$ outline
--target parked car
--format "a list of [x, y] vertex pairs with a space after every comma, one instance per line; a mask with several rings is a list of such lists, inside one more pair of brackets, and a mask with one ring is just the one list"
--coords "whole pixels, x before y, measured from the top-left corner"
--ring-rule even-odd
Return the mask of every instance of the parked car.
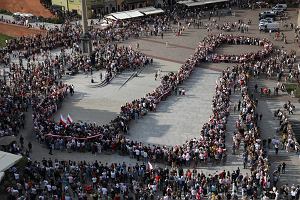
[[263, 23], [267, 23], [265, 22], [270, 23], [274, 22], [274, 19], [272, 18], [265, 18], [263, 19], [262, 19], [258, 22]]
[[262, 31], [266, 31], [266, 32], [271, 30], [272, 32], [275, 31], [279, 31], [279, 28], [280, 26], [278, 22], [276, 22], [266, 23], [268, 22], [259, 24], [259, 30]]
[[260, 20], [259, 25], [260, 26], [264, 26], [266, 24], [272, 23], [275, 21], [271, 18], [268, 18]]
[[272, 8], [273, 11], [279, 10], [280, 12], [282, 10], [283, 11], [287, 10], [287, 4], [278, 4], [273, 7]]
[[274, 11], [265, 11], [260, 13], [259, 14], [259, 20], [267, 18], [272, 18], [274, 21], [277, 15]]

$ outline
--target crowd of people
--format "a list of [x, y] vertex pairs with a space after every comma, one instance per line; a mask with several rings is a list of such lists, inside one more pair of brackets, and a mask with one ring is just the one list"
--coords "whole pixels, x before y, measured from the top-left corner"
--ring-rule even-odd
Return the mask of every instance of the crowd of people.
[[80, 199], [151, 199], [201, 199], [205, 197], [210, 197], [214, 199], [237, 199], [237, 194], [232, 192], [232, 185], [242, 185], [244, 182], [253, 179], [249, 174], [242, 175], [239, 168], [232, 172], [221, 171], [206, 175], [202, 172], [196, 169], [184, 171], [183, 168], [173, 168], [149, 167], [149, 165], [144, 163], [140, 164], [122, 163], [113, 163], [110, 165], [96, 161], [92, 163], [88, 163], [84, 161], [80, 162], [49, 160], [44, 159], [40, 162], [36, 162], [30, 161], [25, 165], [23, 170], [13, 167], [9, 170], [8, 175], [9, 183], [6, 187], [10, 199], [24, 198], [35, 199], [69, 199], [73, 198]]
[[2, 16], [1, 15], [0, 22], [1, 23], [3, 23], [16, 25], [23, 26], [29, 28], [34, 28], [45, 29], [45, 27], [41, 25], [42, 26], [35, 25], [35, 26], [29, 23], [29, 19], [25, 17], [18, 17], [18, 19], [16, 20], [7, 19]]
[[18, 134], [20, 129], [25, 126], [24, 125], [25, 121], [24, 113], [27, 109], [27, 103], [17, 91], [11, 90], [11, 88], [6, 84], [6, 80], [0, 80], [0, 106], [1, 104], [0, 113], [0, 137], [11, 135]]
[[[38, 58], [29, 59], [26, 66], [21, 59], [19, 64], [12, 63], [9, 65], [10, 71], [9, 75], [5, 75], [5, 80], [1, 82], [2, 89], [1, 92], [1, 100], [3, 107], [1, 107], [1, 136], [12, 135], [17, 135], [20, 128], [24, 127], [24, 113], [27, 109], [30, 103], [34, 111], [33, 117], [34, 119], [34, 127], [44, 129], [48, 127], [44, 122], [44, 118], [50, 118], [57, 111], [68, 92], [74, 91], [70, 85], [64, 84], [59, 80], [66, 70], [88, 72], [92, 70], [90, 61], [85, 56], [75, 56], [69, 55], [62, 49], [59, 55], [53, 55], [49, 52], [42, 55], [43, 59], [41, 62]], [[119, 47], [116, 45], [109, 45], [105, 48], [95, 51], [96, 57], [96, 63], [105, 66], [108, 76], [111, 76], [126, 69], [130, 69], [141, 68], [152, 61], [143, 54], [126, 47]], [[41, 127], [44, 124], [44, 128]]]
[[[45, 58], [43, 62], [27, 62], [26, 70], [20, 61], [19, 65], [13, 63], [11, 67], [11, 72], [10, 81], [12, 85], [19, 93], [23, 94], [26, 101], [31, 101], [33, 111], [34, 131], [38, 140], [42, 143], [46, 143], [51, 150], [56, 149], [72, 151], [89, 151], [96, 152], [117, 150], [124, 154], [128, 154], [138, 159], [143, 158], [158, 161], [167, 161], [168, 164], [183, 165], [189, 165], [191, 161], [202, 162], [206, 162], [210, 160], [221, 160], [226, 159], [225, 134], [227, 117], [229, 113], [229, 96], [231, 92], [229, 85], [229, 71], [223, 73], [216, 88], [216, 95], [213, 99], [213, 114], [209, 120], [209, 122], [205, 124], [200, 132], [200, 139], [193, 139], [182, 145], [172, 147], [162, 146], [150, 146], [137, 142], [128, 140], [125, 136], [128, 130], [130, 121], [138, 119], [150, 111], [155, 111], [157, 104], [177, 89], [182, 82], [187, 79], [195, 67], [201, 62], [206, 61], [208, 56], [218, 47], [223, 44], [256, 44], [264, 47], [264, 49], [248, 58], [254, 60], [263, 58], [272, 51], [272, 45], [266, 40], [259, 40], [255, 38], [227, 35], [222, 34], [208, 36], [200, 43], [193, 56], [189, 58], [177, 73], [170, 73], [162, 77], [161, 85], [144, 97], [125, 104], [121, 108], [120, 115], [114, 119], [109, 124], [101, 126], [85, 123], [73, 123], [68, 125], [57, 123], [51, 117], [57, 112], [68, 92], [73, 91], [72, 87], [62, 83], [59, 79], [64, 70], [64, 64], [78, 70], [86, 71], [90, 71], [90, 64], [88, 59], [80, 58], [76, 60], [71, 56], [67, 56], [62, 50], [62, 56], [56, 56], [53, 58], [46, 54], [42, 54]], [[148, 58], [142, 54], [134, 51], [130, 48], [120, 47], [116, 45], [108, 45], [104, 48], [95, 48], [95, 59], [96, 63], [105, 66], [109, 74], [122, 70], [127, 66], [131, 67], [142, 66], [150, 62]], [[26, 83], [24, 77], [31, 81]]]
[[[58, 199], [63, 198], [68, 199], [72, 198], [85, 199], [89, 198], [98, 199], [158, 199], [200, 199], [205, 198], [216, 199], [261, 198], [266, 199], [270, 198], [279, 199], [279, 196], [284, 196], [287, 190], [276, 187], [276, 175], [270, 176], [270, 164], [267, 157], [266, 146], [260, 139], [260, 134], [258, 126], [258, 118], [256, 112], [257, 101], [253, 97], [248, 89], [249, 75], [255, 75], [257, 69], [249, 67], [249, 62], [238, 66], [224, 70], [217, 82], [216, 89], [216, 95], [213, 99], [213, 116], [208, 124], [202, 131], [200, 139], [193, 139], [187, 148], [192, 148], [200, 144], [199, 149], [195, 148], [194, 155], [199, 156], [200, 160], [206, 156], [202, 155], [203, 143], [202, 137], [213, 140], [218, 134], [221, 140], [224, 136], [226, 117], [229, 111], [229, 98], [233, 85], [241, 94], [241, 102], [238, 110], [240, 113], [235, 132], [244, 143], [243, 155], [244, 167], [250, 169], [251, 173], [242, 174], [239, 168], [233, 172], [223, 171], [212, 173], [208, 175], [194, 168], [183, 170], [182, 165], [174, 165], [170, 168], [153, 167], [144, 156], [145, 151], [141, 155], [142, 150], [137, 155], [135, 150], [133, 157], [145, 162], [141, 164], [115, 163], [110, 165], [95, 161], [94, 163], [51, 160], [44, 159], [40, 162], [28, 162], [22, 171], [14, 166], [8, 173], [10, 182], [7, 186], [7, 191], [12, 198], [22, 197], [35, 198], [49, 198]], [[291, 191], [286, 194], [296, 199], [300, 193], [299, 187], [292, 186]], [[185, 160], [183, 164], [195, 164], [198, 160]], [[205, 54], [197, 54], [200, 58], [204, 58]], [[171, 78], [171, 73], [168, 79], [163, 78], [163, 82]], [[174, 148], [174, 152], [183, 150]], [[282, 124], [286, 123], [281, 116]], [[159, 159], [166, 160], [166, 156]]]
[[99, 48], [101, 49], [96, 50], [95, 57], [95, 66], [99, 67], [101, 69], [105, 68], [104, 81], [108, 82], [112, 80], [116, 75], [117, 74], [125, 70], [134, 70], [134, 71], [143, 67], [153, 62], [151, 58], [149, 58], [142, 53], [137, 51], [134, 51], [132, 47], [118, 47], [117, 44], [113, 44], [115, 45], [109, 45], [104, 48]]
[[[3, 58], [8, 56], [6, 55], [13, 52], [12, 51], [18, 50], [22, 51], [25, 58], [26, 58], [42, 51], [52, 50], [56, 48], [64, 48], [79, 47], [80, 39], [81, 33], [82, 35], [82, 30], [79, 24], [73, 24], [67, 21], [60, 26], [57, 26], [48, 30], [45, 34], [38, 34], [34, 36], [24, 37], [15, 38], [8, 41], [5, 49], [1, 51], [0, 63], [8, 60]], [[145, 18], [127, 21], [117, 21], [111, 25], [104, 29], [98, 28], [94, 28], [90, 31], [93, 47], [97, 48], [112, 42], [122, 41], [134, 37], [145, 36], [154, 34], [156, 35], [161, 32], [168, 30], [170, 24], [168, 16], [156, 16], [152, 17], [150, 16]]]
[[263, 49], [256, 52], [245, 53], [240, 55], [231, 55], [213, 54], [208, 56], [207, 59], [208, 61], [217, 62], [235, 63], [239, 63], [250, 62], [248, 61], [263, 59], [273, 51], [273, 46], [271, 42], [269, 40], [265, 39], [262, 40], [258, 38], [254, 38], [245, 36], [229, 36], [225, 35], [224, 37], [221, 37], [217, 39], [221, 40], [216, 42], [220, 44], [237, 45], [248, 45], [263, 46]]
[[[274, 117], [278, 117], [277, 118], [279, 121], [280, 126], [278, 132], [281, 137], [280, 136], [280, 140], [278, 140], [278, 149], [280, 144], [282, 145], [282, 149], [284, 149], [288, 152], [295, 151], [298, 153], [300, 150], [300, 146], [295, 137], [292, 127], [292, 125], [285, 110], [279, 109], [274, 112]], [[290, 112], [289, 109], [288, 112]]]
[[[129, 127], [130, 120], [136, 120], [150, 111], [155, 111], [157, 104], [173, 92], [186, 79], [187, 79], [193, 70], [200, 62], [205, 61], [208, 54], [212, 52], [227, 39], [229, 40], [233, 36], [220, 34], [216, 36], [210, 36], [204, 39], [199, 45], [194, 55], [186, 61], [177, 73], [170, 73], [162, 77], [161, 85], [156, 88], [153, 92], [147, 94], [142, 98], [123, 105], [119, 116], [112, 120], [109, 124], [102, 126], [98, 126], [94, 124], [80, 123], [73, 123], [66, 126], [53, 121], [50, 116], [56, 112], [66, 93], [68, 87], [61, 85], [58, 89], [56, 85], [47, 91], [48, 95], [41, 103], [34, 107], [34, 129], [40, 142], [44, 142], [52, 149], [56, 149], [72, 151], [91, 151], [94, 153], [104, 151], [118, 151], [123, 154], [127, 154], [139, 160], [141, 159], [167, 162], [170, 165], [189, 165], [193, 161], [197, 162], [218, 161], [226, 159], [225, 134], [227, 117], [229, 113], [229, 96], [231, 92], [230, 85], [232, 81], [229, 77], [230, 71], [224, 72], [216, 87], [216, 95], [213, 99], [213, 114], [208, 123], [205, 124], [200, 132], [200, 139], [195, 138], [186, 142], [185, 144], [172, 147], [162, 146], [152, 146], [129, 140], [125, 137]], [[270, 50], [265, 52], [264, 56], [272, 51]], [[45, 118], [50, 120], [44, 120]]]
[[[53, 149], [60, 150], [100, 153], [104, 151], [117, 151], [123, 155], [127, 155], [145, 163], [135, 165], [123, 163], [110, 165], [95, 161], [94, 163], [52, 160], [28, 161], [24, 169], [14, 167], [10, 169], [7, 176], [10, 181], [6, 190], [12, 199], [22, 198], [37, 199], [69, 199], [73, 198], [87, 199], [90, 194], [93, 199], [156, 199], [157, 195], [167, 200], [179, 198], [188, 199], [201, 199], [205, 196], [214, 199], [238, 199], [237, 192], [241, 191], [241, 197], [257, 198], [261, 196], [265, 199], [273, 196], [278, 199], [281, 192], [276, 188], [271, 188], [274, 183], [274, 176], [270, 176], [270, 165], [265, 148], [265, 144], [261, 141], [256, 110], [257, 102], [248, 90], [249, 74], [255, 77], [264, 74], [270, 77], [276, 75], [280, 81], [282, 69], [295, 63], [295, 54], [275, 49], [269, 40], [250, 37], [219, 34], [207, 36], [197, 47], [194, 54], [184, 63], [176, 73], [172, 72], [162, 77], [161, 84], [143, 97], [124, 104], [121, 108], [120, 114], [108, 124], [101, 126], [84, 122], [72, 122], [67, 124], [54, 121], [52, 117], [59, 109], [68, 93], [74, 94], [74, 87], [63, 83], [60, 79], [65, 70], [64, 65], [69, 66], [69, 70], [92, 71], [91, 62], [87, 57], [75, 57], [65, 54], [64, 49], [72, 48], [79, 52], [77, 44], [81, 32], [80, 28], [67, 24], [49, 31], [46, 35], [39, 35], [32, 38], [23, 37], [9, 41], [6, 52], [0, 57], [3, 62], [9, 63], [9, 54], [19, 49], [29, 61], [24, 67], [21, 58], [19, 64], [10, 64], [9, 81], [0, 82], [1, 88], [0, 103], [5, 106], [0, 108], [1, 130], [0, 136], [11, 135], [24, 125], [24, 113], [30, 104], [33, 110], [34, 132], [38, 141], [48, 145], [51, 155]], [[169, 146], [150, 145], [130, 140], [126, 137], [131, 120], [137, 120], [149, 112], [154, 112], [159, 103], [177, 90], [199, 64], [206, 61], [236, 63], [243, 63], [223, 71], [217, 81], [212, 102], [212, 115], [199, 132], [199, 137], [186, 141], [183, 145]], [[169, 17], [151, 17], [145, 19], [122, 23], [120, 22], [105, 30], [95, 29], [91, 32], [96, 64], [105, 67], [109, 76], [126, 69], [137, 68], [149, 63], [149, 59], [144, 55], [129, 48], [119, 46], [110, 43], [134, 37], [150, 35], [159, 35], [170, 27]], [[244, 168], [250, 168], [251, 174], [241, 174], [239, 168], [231, 172], [224, 171], [206, 175], [194, 169], [183, 170], [184, 166], [193, 167], [206, 162], [219, 162], [226, 159], [228, 147], [225, 146], [226, 124], [230, 109], [230, 96], [233, 88], [241, 91], [241, 98], [233, 148], [237, 150], [242, 140], [244, 144], [243, 155]], [[264, 47], [258, 52], [235, 56], [214, 54], [215, 50], [223, 44], [246, 45], [254, 45]], [[58, 47], [63, 47], [61, 56], [52, 57], [45, 52]], [[288, 131], [286, 143], [289, 148], [296, 146], [292, 133]], [[170, 168], [152, 167], [151, 163], [161, 162], [172, 167]], [[282, 128], [286, 130], [286, 117], [279, 111]], [[45, 58], [39, 63], [36, 54], [43, 53]], [[299, 196], [300, 190], [295, 188], [292, 193]], [[275, 53], [272, 57], [266, 58], [271, 53]]]

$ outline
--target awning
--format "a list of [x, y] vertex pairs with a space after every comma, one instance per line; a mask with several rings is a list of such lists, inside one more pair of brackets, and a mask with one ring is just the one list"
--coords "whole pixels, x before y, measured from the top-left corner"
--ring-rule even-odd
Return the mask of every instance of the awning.
[[150, 6], [148, 7], [134, 9], [146, 15], [149, 15], [162, 13], [165, 11], [159, 8], [156, 8], [152, 6]]
[[1, 151], [0, 152], [0, 172], [4, 172], [11, 167], [17, 163], [22, 157], [22, 156], [17, 155]]
[[165, 12], [161, 9], [157, 9], [152, 11], [148, 11], [142, 12], [146, 15], [149, 15], [163, 13]]
[[117, 19], [121, 19], [122, 20], [123, 19], [127, 19], [132, 18], [130, 16], [125, 13], [121, 12], [117, 13], [111, 13], [111, 15]]
[[[124, 19], [128, 19], [132, 18], [141, 17], [145, 15], [137, 10], [129, 10], [131, 11], [127, 11], [112, 13], [109, 15], [107, 15], [112, 17], [109, 17], [111, 19], [115, 18], [114, 20], [118, 19], [120, 20]], [[107, 17], [105, 17], [107, 18], [109, 18]]]
[[138, 17], [142, 17], [146, 15], [149, 15], [162, 13], [165, 11], [159, 8], [158, 9], [151, 6], [150, 7], [140, 8], [132, 10], [120, 12], [111, 13], [108, 15], [104, 16], [104, 18], [114, 20], [121, 20], [134, 18]]
[[125, 13], [131, 17], [131, 18], [140, 17], [144, 16], [145, 15], [140, 12], [135, 10], [130, 10], [132, 11], [124, 11], [124, 13]]
[[113, 16], [111, 15], [106, 15], [105, 17], [104, 15], [104, 18], [114, 20], [118, 19]]

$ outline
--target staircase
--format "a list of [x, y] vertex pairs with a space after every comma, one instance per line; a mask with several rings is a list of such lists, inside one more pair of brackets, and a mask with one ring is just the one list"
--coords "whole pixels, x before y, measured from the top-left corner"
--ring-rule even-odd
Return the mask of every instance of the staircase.
[[295, 120], [293, 119], [294, 120], [291, 119], [292, 124], [292, 128], [295, 136], [298, 142], [300, 143], [300, 121]]

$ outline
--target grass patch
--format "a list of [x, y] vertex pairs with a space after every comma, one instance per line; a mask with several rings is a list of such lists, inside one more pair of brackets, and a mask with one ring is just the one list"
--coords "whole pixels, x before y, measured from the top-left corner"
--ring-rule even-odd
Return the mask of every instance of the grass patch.
[[5, 41], [13, 38], [11, 37], [0, 33], [0, 47], [4, 47], [6, 45]]
[[293, 90], [294, 92], [294, 94], [296, 98], [300, 98], [300, 86], [299, 88], [298, 84], [290, 83], [289, 83], [285, 84], [285, 86], [286, 90], [290, 95]]

